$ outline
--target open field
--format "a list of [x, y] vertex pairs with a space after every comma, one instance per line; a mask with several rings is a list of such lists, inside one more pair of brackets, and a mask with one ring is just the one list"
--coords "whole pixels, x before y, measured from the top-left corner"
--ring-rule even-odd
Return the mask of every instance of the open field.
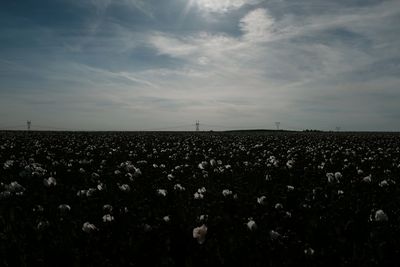
[[400, 253], [400, 135], [395, 133], [311, 133], [289, 132], [191, 133], [53, 132], [0, 132], [0, 266], [370, 266], [397, 265]]

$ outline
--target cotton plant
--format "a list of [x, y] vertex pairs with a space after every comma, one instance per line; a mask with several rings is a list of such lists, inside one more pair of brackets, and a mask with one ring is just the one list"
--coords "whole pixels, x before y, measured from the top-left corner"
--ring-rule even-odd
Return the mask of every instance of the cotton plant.
[[175, 192], [176, 191], [180, 191], [181, 192], [186, 190], [185, 187], [184, 187], [180, 184], [175, 184], [174, 187]]
[[44, 179], [43, 182], [44, 186], [47, 187], [53, 187], [57, 185], [57, 182], [55, 178], [53, 177], [49, 177], [48, 179]]
[[65, 213], [71, 211], [71, 209], [70, 205], [66, 204], [60, 204], [58, 207], [58, 208], [60, 211]]
[[286, 162], [286, 166], [288, 169], [292, 169], [294, 165], [295, 161], [294, 163], [294, 160], [289, 160]]
[[337, 177], [334, 173], [326, 173], [326, 176], [328, 183], [332, 184], [335, 183], [339, 183], [339, 179]]
[[207, 214], [203, 214], [197, 217], [198, 221], [203, 223], [207, 221], [208, 219], [208, 215]]
[[98, 229], [95, 225], [88, 222], [85, 222], [82, 227], [82, 231], [89, 234], [98, 231]]
[[192, 236], [193, 234], [193, 238], [197, 240], [198, 244], [203, 244], [205, 242], [206, 238], [207, 231], [208, 229], [206, 225], [204, 223], [202, 226], [194, 228], [193, 231]]
[[270, 230], [269, 235], [271, 240], [274, 240], [272, 241], [279, 239], [281, 236], [282, 235], [278, 232], [274, 230]]
[[247, 228], [251, 231], [255, 231], [257, 229], [257, 225], [255, 221], [251, 218], [249, 218], [247, 223], [246, 224]]
[[16, 161], [13, 160], [7, 160], [3, 165], [3, 169], [6, 170], [10, 169], [14, 166], [14, 162]]
[[294, 191], [295, 187], [291, 185], [287, 185], [287, 187], [286, 187], [288, 192], [290, 192]]
[[131, 189], [129, 185], [127, 184], [123, 184], [118, 186], [121, 191], [124, 192], [130, 192]]
[[202, 193], [196, 192], [194, 194], [194, 199], [199, 200], [203, 199], [204, 197], [204, 195]]
[[369, 175], [364, 177], [362, 180], [364, 183], [368, 183], [367, 184], [372, 182], [372, 175], [371, 174]]
[[105, 214], [102, 218], [102, 219], [104, 223], [109, 223], [113, 221], [114, 221], [114, 217], [110, 214]]
[[257, 203], [260, 205], [266, 205], [267, 203], [267, 198], [266, 196], [262, 196], [257, 198]]
[[222, 192], [222, 195], [225, 197], [231, 196], [233, 193], [232, 191], [228, 189], [224, 189]]
[[167, 190], [163, 189], [157, 189], [157, 193], [159, 196], [166, 197], [167, 195]]
[[379, 183], [379, 187], [380, 187], [384, 188], [389, 186], [389, 184], [387, 180], [383, 180]]
[[17, 193], [25, 191], [25, 188], [20, 184], [16, 181], [12, 181], [14, 182], [9, 183], [11, 184], [5, 185], [5, 189], [11, 193]]
[[163, 221], [166, 223], [169, 223], [170, 221], [171, 220], [169, 215], [167, 215], [163, 217]]
[[388, 221], [388, 217], [386, 213], [381, 209], [377, 210], [376, 210], [372, 218], [371, 216], [370, 219], [372, 221], [380, 222], [384, 222]]

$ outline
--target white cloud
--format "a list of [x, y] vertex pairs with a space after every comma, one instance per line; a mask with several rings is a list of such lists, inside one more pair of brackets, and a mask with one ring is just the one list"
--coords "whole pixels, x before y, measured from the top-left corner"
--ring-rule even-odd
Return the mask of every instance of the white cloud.
[[262, 1], [263, 0], [191, 0], [191, 4], [196, 3], [197, 7], [203, 10], [208, 12], [225, 13], [229, 11], [241, 8], [242, 6], [249, 5], [253, 5], [258, 3]]
[[259, 8], [250, 12], [240, 20], [239, 26], [244, 34], [244, 38], [252, 41], [261, 40], [265, 40], [273, 34], [274, 19], [268, 14], [266, 9]]

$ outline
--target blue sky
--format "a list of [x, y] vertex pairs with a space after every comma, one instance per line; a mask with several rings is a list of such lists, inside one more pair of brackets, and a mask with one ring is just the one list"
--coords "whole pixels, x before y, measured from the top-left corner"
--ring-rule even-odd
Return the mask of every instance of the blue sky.
[[[219, 129], [239, 128], [274, 128], [274, 121], [280, 121], [282, 128], [331, 130], [338, 126], [346, 130], [400, 130], [400, 1], [356, 0], [327, 1], [323, 0], [294, 1], [290, 0], [97, 0], [13, 0], [0, 3], [0, 127], [23, 124], [29, 118], [33, 124], [72, 129], [95, 130], [140, 130], [194, 124], [195, 120], [201, 120], [203, 130], [218, 129], [207, 125], [222, 126]], [[195, 129], [190, 126], [182, 129]]]

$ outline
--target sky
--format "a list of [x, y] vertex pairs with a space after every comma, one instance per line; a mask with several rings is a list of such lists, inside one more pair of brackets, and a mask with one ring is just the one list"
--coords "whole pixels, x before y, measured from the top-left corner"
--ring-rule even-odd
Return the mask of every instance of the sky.
[[33, 129], [108, 130], [154, 130], [159, 129], [194, 130], [195, 121], [200, 120], [200, 130], [275, 128], [275, 121], [281, 122], [281, 128], [295, 130], [310, 129], [331, 130], [338, 126], [343, 130], [400, 131], [400, 0], [360, 0], [145, 0], [13, 0], [0, 3], [0, 128], [17, 127], [31, 120]]

